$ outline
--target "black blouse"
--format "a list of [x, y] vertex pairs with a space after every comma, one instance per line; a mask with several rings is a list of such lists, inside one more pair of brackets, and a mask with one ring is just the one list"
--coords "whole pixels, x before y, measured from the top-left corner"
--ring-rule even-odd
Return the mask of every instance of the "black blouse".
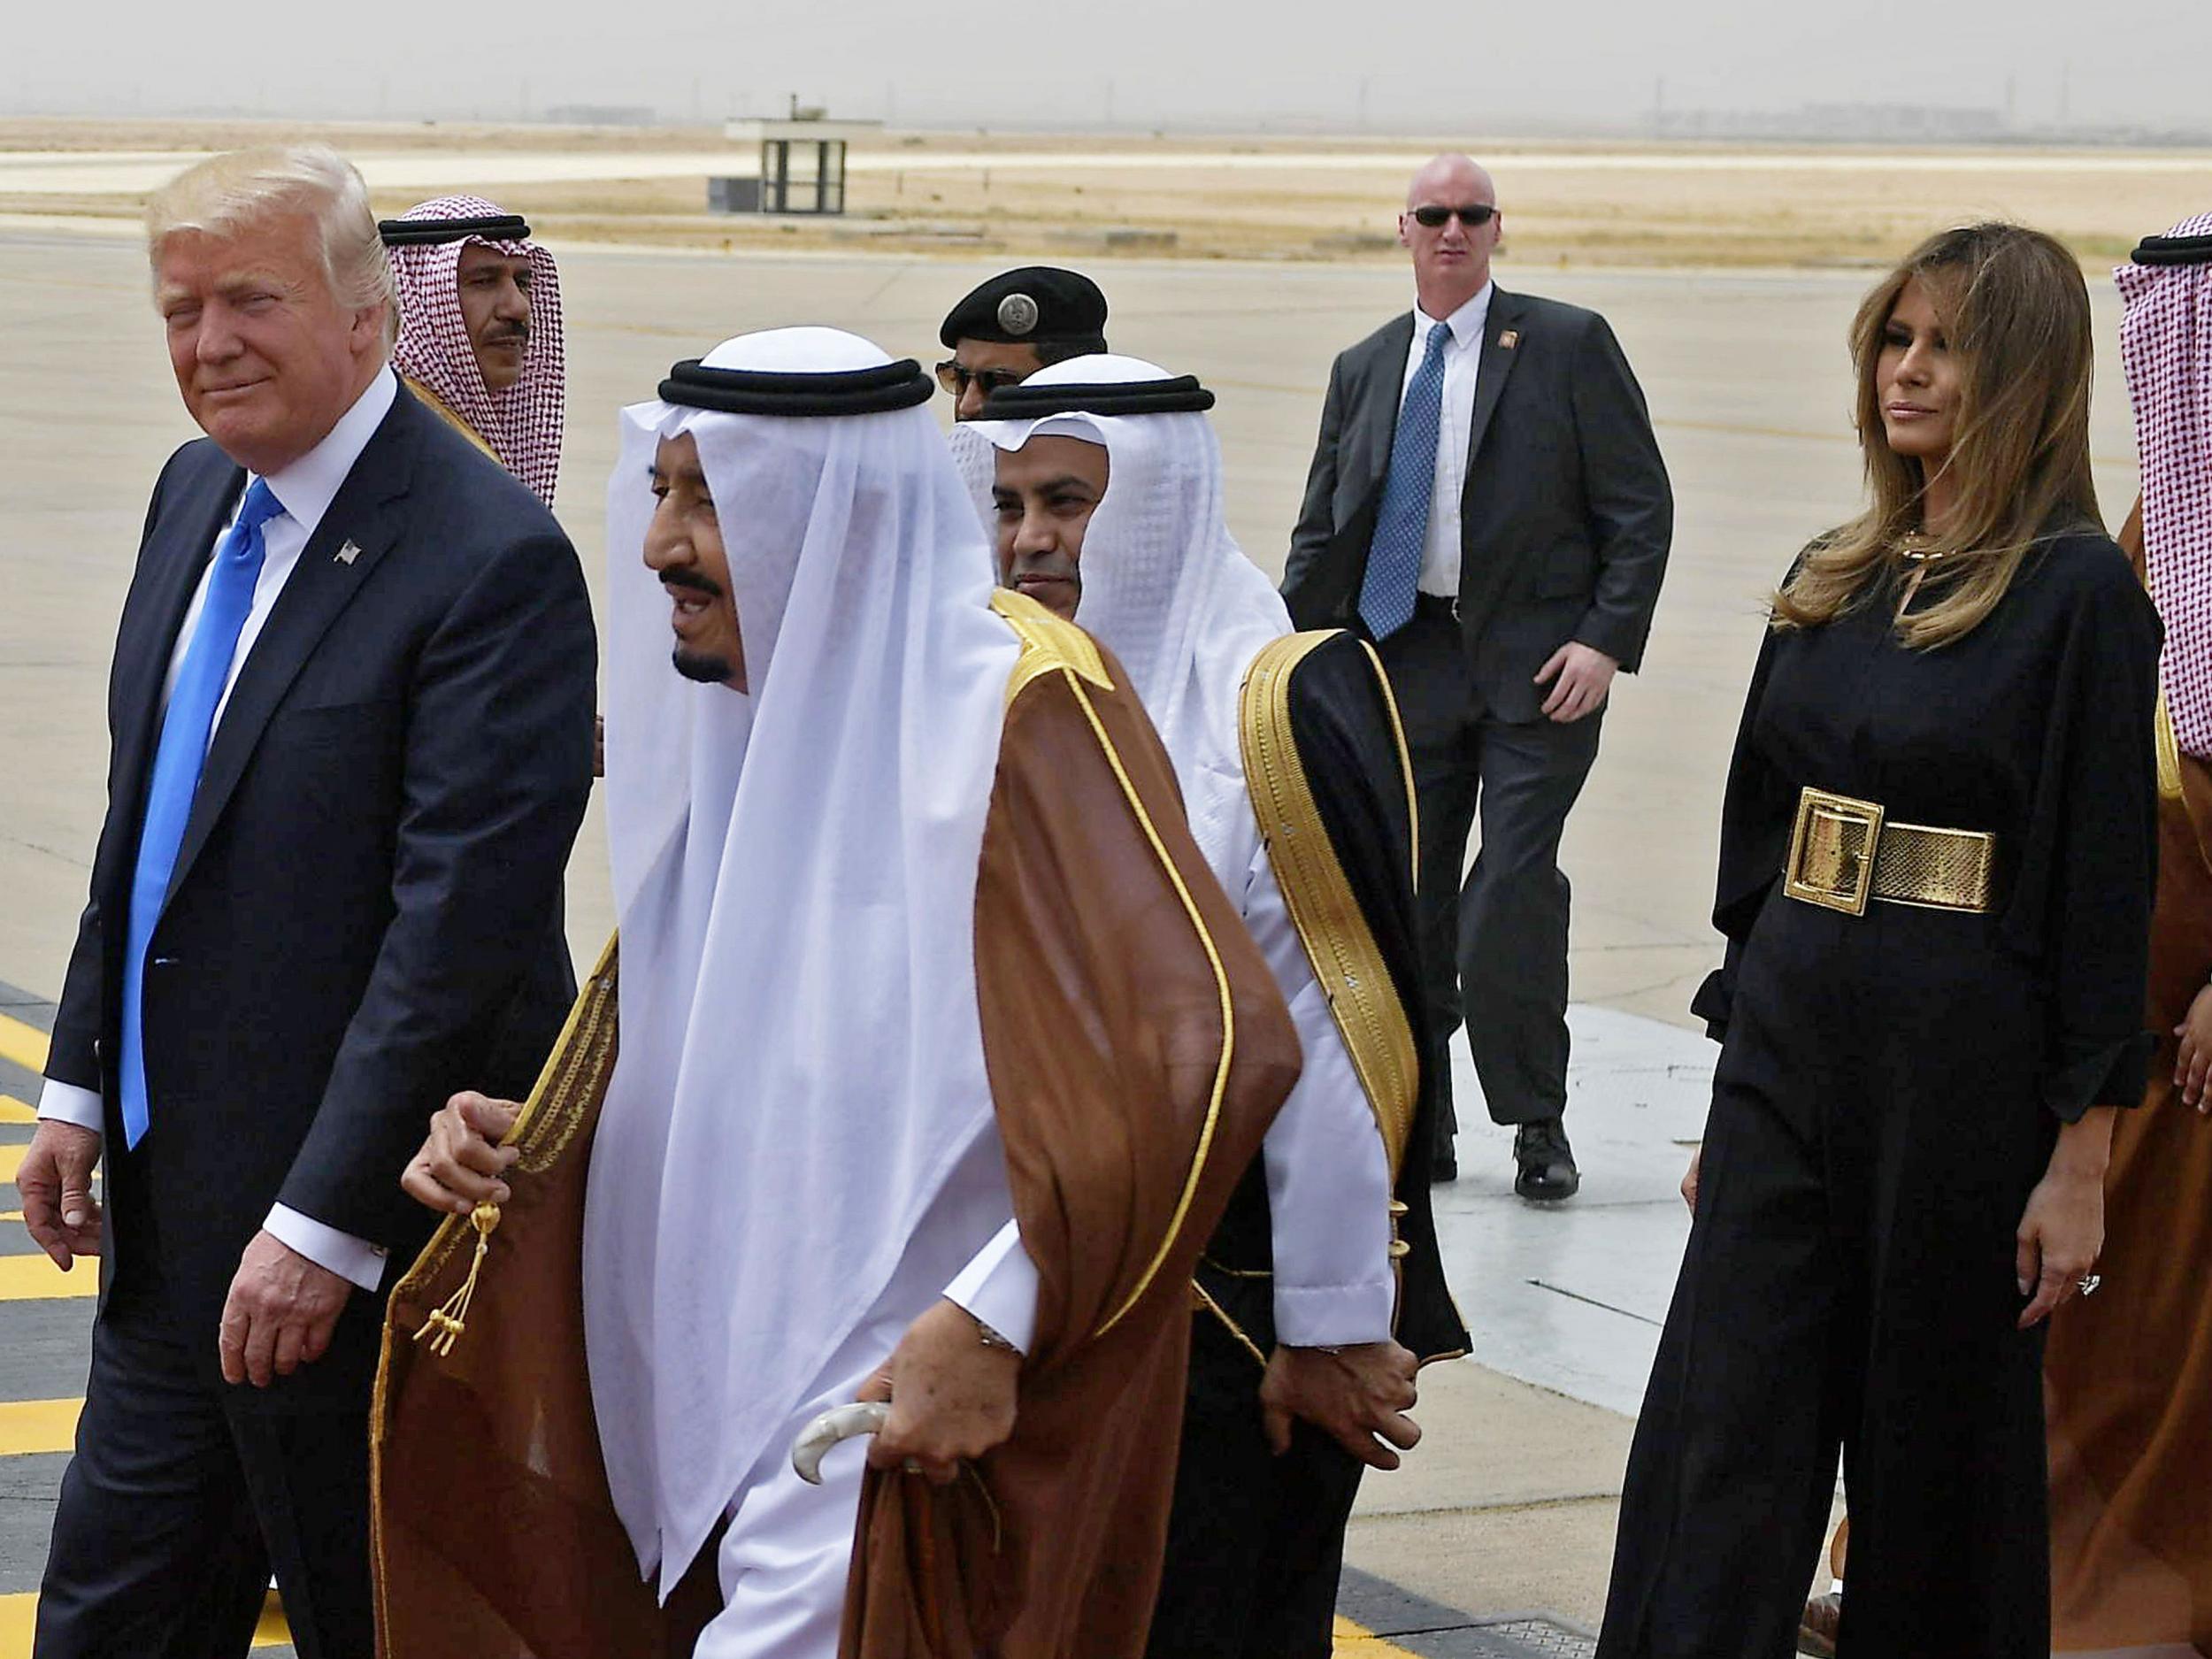
[[1724, 1041], [1742, 949], [1781, 871], [1803, 785], [1880, 803], [1895, 820], [1996, 835], [1995, 924], [1974, 948], [2004, 950], [2032, 964], [2047, 995], [2042, 1101], [2068, 1122], [2094, 1104], [2138, 1104], [2152, 1041], [2143, 1030], [2148, 937], [2156, 864], [2155, 707], [2162, 625], [2122, 551], [2100, 532], [2057, 534], [2030, 554], [1993, 614], [1966, 637], [1933, 650], [1908, 649], [1897, 636], [1895, 584], [1824, 627], [1767, 634], [1750, 685], [1725, 795], [1715, 924], [1730, 939], [1727, 964], [1708, 980], [1692, 1006]]

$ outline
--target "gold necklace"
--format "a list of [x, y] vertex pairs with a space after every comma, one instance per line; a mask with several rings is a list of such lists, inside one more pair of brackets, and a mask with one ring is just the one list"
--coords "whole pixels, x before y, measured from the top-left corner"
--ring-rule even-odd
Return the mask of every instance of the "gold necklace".
[[1910, 565], [1910, 572], [1897, 607], [1897, 618], [1901, 620], [1909, 610], [1931, 565], [1947, 556], [1948, 550], [1932, 545], [1932, 539], [1924, 531], [1904, 533], [1897, 539], [1896, 550]]

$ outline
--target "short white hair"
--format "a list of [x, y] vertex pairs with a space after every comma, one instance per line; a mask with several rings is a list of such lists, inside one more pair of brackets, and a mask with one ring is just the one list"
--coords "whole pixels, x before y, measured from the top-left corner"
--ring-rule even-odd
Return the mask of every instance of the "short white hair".
[[279, 214], [302, 214], [317, 227], [323, 268], [334, 297], [347, 309], [385, 308], [387, 349], [397, 337], [399, 310], [389, 260], [380, 236], [364, 180], [352, 164], [327, 144], [254, 148], [216, 155], [191, 166], [153, 194], [146, 207], [149, 259], [157, 259], [166, 239], [187, 230], [227, 238]]

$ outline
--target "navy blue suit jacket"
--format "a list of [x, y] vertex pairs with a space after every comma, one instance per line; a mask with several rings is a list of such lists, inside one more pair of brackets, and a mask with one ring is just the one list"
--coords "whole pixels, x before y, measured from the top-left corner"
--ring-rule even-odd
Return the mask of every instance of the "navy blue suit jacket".
[[[215, 1374], [219, 1314], [240, 1256], [274, 1202], [391, 1250], [394, 1279], [435, 1221], [396, 1184], [433, 1112], [457, 1088], [526, 1093], [574, 995], [560, 915], [564, 868], [589, 793], [596, 651], [587, 591], [572, 547], [536, 497], [402, 389], [308, 543], [242, 666], [213, 738], [165, 906], [150, 946], [142, 1007], [151, 1128], [136, 1151], [124, 1151], [116, 1048], [127, 902], [166, 670], [186, 610], [244, 475], [210, 440], [185, 445], [157, 483], [118, 636], [111, 681], [109, 807], [50, 1045], [50, 1076], [102, 1092], [107, 1103], [108, 1297], [136, 1283], [159, 1297]], [[355, 1295], [327, 1356], [269, 1392], [272, 1402], [365, 1391], [375, 1363], [380, 1298]]]

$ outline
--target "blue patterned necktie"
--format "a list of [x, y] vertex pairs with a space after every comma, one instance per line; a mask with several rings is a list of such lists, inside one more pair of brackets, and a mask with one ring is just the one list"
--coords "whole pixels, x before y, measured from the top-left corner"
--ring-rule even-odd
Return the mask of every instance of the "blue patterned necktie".
[[284, 511], [264, 480], [256, 479], [212, 560], [202, 610], [171, 693], [149, 780], [131, 891], [122, 990], [120, 1070], [122, 1117], [127, 1147], [135, 1148], [149, 1127], [149, 1102], [143, 1049], [143, 976], [151, 933], [164, 905], [206, 757], [217, 711], [265, 559], [264, 524]]
[[1421, 361], [1406, 389], [1393, 442], [1386, 477], [1359, 596], [1359, 613], [1373, 641], [1383, 641], [1405, 625], [1413, 615], [1433, 491], [1445, 373], [1444, 350], [1452, 339], [1448, 324], [1432, 325]]

